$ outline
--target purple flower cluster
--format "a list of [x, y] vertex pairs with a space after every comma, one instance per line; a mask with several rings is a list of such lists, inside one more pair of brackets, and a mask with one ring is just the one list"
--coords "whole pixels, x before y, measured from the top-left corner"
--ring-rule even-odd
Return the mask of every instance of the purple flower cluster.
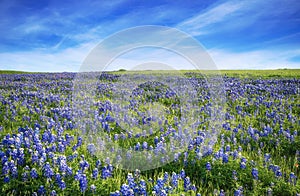
[[[172, 194], [176, 194], [179, 189], [178, 190], [178, 186], [180, 181], [183, 182], [184, 186], [184, 191], [190, 193], [196, 193], [197, 189], [195, 185], [191, 183], [189, 176], [185, 176], [185, 171], [183, 170], [178, 174], [172, 171], [172, 175], [169, 175], [166, 171], [164, 174], [162, 178], [158, 178], [155, 183], [154, 181], [152, 192], [153, 195], [159, 195], [157, 196]], [[120, 196], [147, 195], [148, 192], [149, 194], [149, 189], [147, 192], [147, 186], [145, 181], [144, 180], [137, 177], [133, 177], [133, 176], [130, 172], [127, 177], [127, 184], [125, 184], [121, 185], [120, 190], [114, 191], [116, 192], [111, 193], [111, 196]], [[153, 182], [150, 178], [148, 181], [152, 183]]]
[[[112, 95], [118, 91], [116, 82], [120, 76], [103, 73], [96, 84], [96, 93], [100, 99], [85, 107], [87, 113], [93, 116], [84, 125], [76, 122], [84, 115], [84, 111], [72, 111], [72, 95], [74, 88], [72, 81], [76, 75], [69, 73], [56, 73], [58, 74], [8, 75], [0, 74], [0, 154], [2, 187], [9, 187], [10, 191], [14, 191], [14, 186], [19, 187], [26, 186], [32, 193], [40, 195], [55, 195], [63, 193], [68, 194], [67, 190], [78, 189], [78, 194], [87, 192], [97, 194], [101, 192], [96, 186], [103, 181], [113, 177], [114, 169], [113, 160], [108, 159], [96, 161], [97, 149], [104, 149], [104, 144], [90, 141], [86, 143], [85, 138], [75, 134], [78, 130], [99, 130], [108, 133], [107, 142], [124, 143], [131, 141], [128, 154], [120, 154], [115, 158], [120, 161], [123, 157], [132, 160], [132, 151], [152, 151], [156, 157], [148, 157], [147, 161], [156, 160], [165, 163], [174, 159], [170, 164], [179, 165], [186, 167], [204, 165], [199, 173], [206, 171], [207, 176], [213, 174], [215, 170], [221, 167], [235, 167], [236, 170], [229, 174], [228, 184], [233, 178], [234, 183], [238, 184], [244, 180], [240, 175], [244, 172], [256, 183], [264, 179], [263, 171], [272, 173], [276, 185], [285, 182], [286, 186], [295, 187], [299, 186], [298, 176], [299, 151], [295, 151], [299, 143], [299, 119], [297, 115], [299, 92], [299, 79], [259, 79], [249, 78], [245, 79], [225, 77], [224, 90], [227, 96], [229, 106], [224, 115], [225, 120], [218, 129], [222, 134], [215, 138], [210, 136], [216, 131], [209, 124], [205, 116], [209, 116], [214, 109], [211, 103], [215, 98], [208, 91], [210, 86], [203, 80], [191, 74], [186, 74], [188, 82], [194, 86], [198, 93], [194, 94], [200, 102], [199, 113], [199, 118], [195, 118], [195, 123], [189, 128], [185, 128], [180, 124], [186, 119], [181, 118], [180, 103], [175, 91], [156, 81], [142, 83], [134, 87], [133, 92], [123, 92], [129, 94], [128, 106], [122, 108], [110, 101]], [[188, 194], [195, 194], [197, 190], [194, 184], [194, 176], [187, 176], [183, 169], [178, 174], [174, 172], [158, 174], [156, 181], [142, 180], [143, 176], [129, 174], [122, 179], [120, 189], [110, 195], [146, 195], [151, 193], [158, 195], [179, 194], [180, 190]], [[156, 116], [137, 109], [149, 103], [160, 102], [166, 109], [166, 114]], [[285, 160], [293, 160], [296, 164], [292, 167], [281, 165], [272, 149], [279, 149]], [[143, 128], [141, 133], [136, 133], [129, 129], [122, 129], [119, 120], [131, 127], [139, 126]], [[75, 104], [81, 103], [86, 104], [90, 97], [83, 92], [80, 100], [73, 99]], [[177, 152], [179, 147], [168, 141], [173, 141], [182, 145], [187, 144], [187, 152]], [[241, 195], [247, 192], [240, 188], [234, 187], [234, 195]], [[229, 190], [217, 190], [215, 194], [224, 195]], [[129, 111], [133, 112], [133, 116], [128, 115], [116, 116]], [[271, 186], [269, 194], [277, 190]], [[215, 140], [207, 145], [207, 139]], [[256, 161], [246, 160], [251, 157]], [[167, 157], [168, 153], [175, 157]], [[116, 149], [111, 149], [108, 154]]]

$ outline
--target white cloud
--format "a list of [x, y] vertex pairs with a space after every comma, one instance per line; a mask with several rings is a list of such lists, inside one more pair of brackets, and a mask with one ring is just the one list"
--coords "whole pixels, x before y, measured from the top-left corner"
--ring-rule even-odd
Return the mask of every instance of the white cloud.
[[227, 16], [235, 12], [240, 9], [243, 5], [242, 3], [232, 2], [227, 2], [222, 4], [221, 4], [214, 7], [210, 9], [205, 12], [201, 13], [198, 15], [188, 19], [185, 21], [177, 25], [178, 28], [183, 29], [193, 35], [198, 35], [203, 33], [205, 32], [198, 31], [202, 28], [209, 25], [225, 20], [226, 16]]
[[200, 36], [198, 35], [208, 34], [216, 32], [223, 32], [227, 30], [233, 30], [250, 26], [258, 21], [262, 22], [266, 16], [269, 21], [273, 21], [270, 23], [276, 23], [276, 17], [284, 15], [292, 15], [298, 12], [299, 10], [300, 1], [294, 0], [280, 1], [282, 0], [267, 0], [263, 1], [257, 0], [246, 0], [242, 1], [234, 0], [212, 6], [195, 16], [190, 18], [178, 24], [176, 27], [194, 36]]
[[[79, 71], [84, 60], [92, 49], [97, 45], [94, 43], [85, 43], [78, 47], [66, 49], [60, 52], [54, 53], [44, 51], [28, 52], [2, 53], [0, 55], [0, 69], [5, 69], [29, 71], [48, 72]], [[258, 50], [254, 51], [237, 53], [228, 51], [224, 49], [212, 49], [207, 51], [215, 63], [218, 69], [266, 69], [289, 68], [300, 68], [300, 63], [290, 61], [290, 59], [296, 56], [300, 56], [300, 50], [288, 50], [284, 51], [274, 50]], [[175, 70], [184, 69], [195, 69], [195, 67], [182, 56], [164, 49], [151, 49], [139, 49], [133, 50], [118, 57], [107, 67], [107, 70], [117, 70], [123, 68], [130, 70], [131, 69], [135, 69], [135, 67], [141, 65], [144, 69], [158, 69], [158, 64], [166, 65]], [[151, 65], [157, 66], [154, 68]], [[163, 66], [162, 69], [166, 69]]]
[[9, 53], [0, 53], [0, 65], [1, 69], [19, 70], [26, 71], [49, 72], [77, 71], [78, 71], [84, 59], [95, 45], [94, 43], [86, 43], [74, 48], [69, 48], [55, 53], [44, 51], [19, 52]]
[[295, 62], [291, 62], [289, 59], [295, 56], [300, 55], [300, 50], [293, 50], [281, 51], [259, 50], [239, 53], [235, 53], [224, 50], [213, 49], [208, 51], [218, 68], [219, 69], [267, 69], [290, 68], [300, 68], [300, 63]]
[[230, 2], [226, 2], [215, 6], [210, 8], [203, 12], [178, 24], [177, 28], [181, 29], [191, 34], [192, 35], [199, 35], [207, 33], [203, 28], [210, 25], [223, 21], [227, 19], [227, 17], [241, 9], [241, 8], [245, 6], [245, 2], [239, 2], [234, 1]]

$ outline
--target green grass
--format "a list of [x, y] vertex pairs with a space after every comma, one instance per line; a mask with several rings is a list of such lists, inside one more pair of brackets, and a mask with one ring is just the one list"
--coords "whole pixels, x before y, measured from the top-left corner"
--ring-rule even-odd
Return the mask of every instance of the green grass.
[[[182, 74], [191, 72], [195, 73], [214, 74], [216, 73], [219, 74], [225, 75], [229, 77], [250, 78], [299, 78], [300, 76], [300, 69], [287, 69], [265, 70], [217, 70], [219, 71], [213, 70], [160, 70], [145, 70], [141, 71], [129, 70], [122, 70], [124, 69], [117, 71], [112, 71], [109, 73], [118, 74], [152, 74], [150, 75], [157, 74], [177, 74], [181, 73]], [[39, 73], [37, 72], [29, 72], [14, 70], [0, 70], [0, 74], [24, 74]]]
[[29, 72], [19, 71], [15, 70], [0, 70], [0, 74], [22, 74], [31, 73]]
[[274, 70], [217, 70], [219, 71], [211, 70], [178, 70], [180, 71], [172, 70], [156, 70], [136, 71], [115, 71], [111, 73], [120, 74], [140, 74], [140, 73], [153, 75], [154, 74], [175, 74], [182, 73], [182, 74], [191, 72], [196, 73], [201, 73], [209, 75], [212, 74], [220, 74], [225, 75], [229, 77], [250, 78], [299, 78], [300, 76], [300, 69], [278, 69]]

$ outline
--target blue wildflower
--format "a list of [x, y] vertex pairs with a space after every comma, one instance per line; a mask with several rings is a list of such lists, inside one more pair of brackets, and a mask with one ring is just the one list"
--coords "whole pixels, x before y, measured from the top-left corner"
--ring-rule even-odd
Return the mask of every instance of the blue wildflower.
[[219, 195], [220, 196], [225, 196], [225, 193], [223, 189], [221, 189]]
[[111, 172], [108, 166], [104, 167], [102, 169], [102, 174], [101, 178], [103, 179], [107, 179], [107, 178], [112, 176]]
[[96, 187], [93, 183], [90, 187], [90, 190], [94, 193], [96, 191]]
[[92, 173], [92, 176], [95, 180], [98, 176], [98, 172], [99, 173], [97, 168], [95, 168]]
[[50, 194], [50, 196], [56, 196], [57, 194], [55, 190], [52, 190]]
[[255, 168], [253, 168], [251, 173], [252, 173], [253, 178], [256, 180], [258, 180], [258, 170]]
[[191, 182], [190, 183], [190, 179], [191, 178], [188, 177], [184, 178], [184, 187], [185, 191], [186, 191], [190, 190]]
[[180, 172], [180, 178], [183, 179], [185, 178], [185, 171], [182, 169]]
[[87, 189], [88, 182], [85, 174], [82, 174], [79, 179], [79, 181], [80, 191], [83, 192]]
[[43, 173], [45, 177], [50, 178], [54, 175], [54, 174], [53, 170], [48, 162], [43, 166]]
[[41, 195], [45, 195], [46, 194], [46, 190], [43, 185], [41, 185], [38, 190], [38, 194]]
[[229, 155], [226, 153], [224, 153], [222, 159], [223, 163], [228, 163], [229, 159]]
[[58, 184], [60, 189], [63, 190], [66, 188], [66, 184], [65, 184], [64, 180], [61, 180]]
[[179, 178], [177, 174], [174, 172], [172, 172], [171, 181], [173, 187], [177, 187], [178, 185], [178, 178]]
[[31, 179], [32, 177], [34, 179], [38, 177], [38, 174], [36, 169], [34, 168], [32, 168], [30, 172]]
[[3, 183], [7, 183], [11, 181], [10, 180], [9, 176], [5, 176], [3, 180], [5, 182]]
[[210, 171], [212, 168], [210, 162], [207, 162], [206, 165], [206, 170]]

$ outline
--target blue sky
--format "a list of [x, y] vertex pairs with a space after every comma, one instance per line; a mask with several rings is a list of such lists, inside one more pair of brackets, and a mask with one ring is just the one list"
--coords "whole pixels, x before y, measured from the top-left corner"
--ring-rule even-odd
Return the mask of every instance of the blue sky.
[[[266, 69], [289, 68], [300, 68], [300, 1], [296, 0], [248, 0], [214, 1], [210, 0], [196, 1], [128, 1], [121, 0], [109, 1], [49, 1], [1, 0], [0, 5], [0, 69], [32, 71], [78, 71], [81, 64], [90, 51], [100, 42], [110, 35], [124, 29], [142, 25], [161, 25], [176, 28], [192, 36], [199, 41], [211, 56], [219, 69]], [[127, 67], [126, 63], [137, 63], [135, 56], [142, 55], [136, 51], [135, 55], [125, 55], [121, 64], [123, 69]], [[164, 57], [162, 52], [160, 58]]]

